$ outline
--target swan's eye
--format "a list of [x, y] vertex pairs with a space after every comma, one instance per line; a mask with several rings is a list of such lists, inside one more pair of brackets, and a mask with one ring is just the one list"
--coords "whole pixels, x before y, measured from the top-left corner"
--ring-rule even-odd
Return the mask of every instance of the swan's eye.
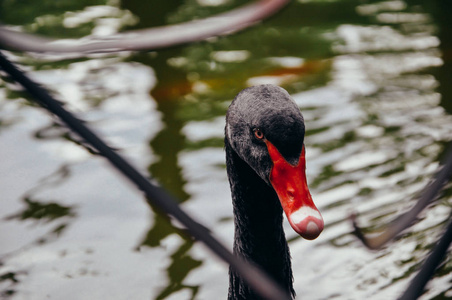
[[263, 139], [264, 138], [264, 134], [263, 133], [260, 129], [256, 128], [253, 130], [254, 132], [255, 137], [259, 139]]

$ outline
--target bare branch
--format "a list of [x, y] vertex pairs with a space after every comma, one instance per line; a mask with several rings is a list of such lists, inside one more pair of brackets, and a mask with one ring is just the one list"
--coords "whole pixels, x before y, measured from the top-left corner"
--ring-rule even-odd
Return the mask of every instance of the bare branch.
[[363, 242], [365, 246], [371, 249], [379, 249], [398, 235], [404, 230], [412, 225], [421, 211], [437, 199], [438, 195], [445, 184], [451, 180], [452, 174], [452, 143], [448, 145], [448, 150], [446, 153], [445, 163], [441, 166], [435, 175], [433, 180], [424, 188], [416, 204], [407, 212], [399, 216], [384, 229], [384, 231], [377, 235], [370, 237], [365, 235], [357, 224], [356, 219], [356, 215], [351, 216], [356, 236]]
[[0, 48], [12, 50], [47, 53], [85, 53], [99, 53], [125, 51], [150, 50], [168, 47], [185, 43], [204, 40], [210, 37], [229, 34], [250, 26], [275, 13], [290, 1], [288, 0], [261, 0], [227, 12], [211, 17], [179, 24], [124, 32], [105, 37], [98, 37], [92, 36], [77, 40], [58, 40], [12, 30], [0, 25]]

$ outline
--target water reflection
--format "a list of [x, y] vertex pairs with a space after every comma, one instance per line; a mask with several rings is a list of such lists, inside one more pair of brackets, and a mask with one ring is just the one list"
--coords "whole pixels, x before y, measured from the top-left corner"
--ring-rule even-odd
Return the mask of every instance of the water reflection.
[[185, 233], [172, 226], [170, 219], [162, 214], [155, 214], [153, 226], [149, 230], [144, 238], [141, 242], [138, 248], [139, 249], [144, 246], [151, 247], [164, 247], [161, 242], [169, 237], [173, 238], [176, 231], [183, 242], [180, 247], [170, 255], [171, 263], [166, 270], [168, 282], [167, 286], [159, 292], [155, 299], [164, 299], [168, 297], [172, 294], [187, 289], [191, 291], [191, 299], [195, 299], [199, 286], [195, 286], [187, 285], [183, 283], [189, 273], [201, 265], [203, 261], [197, 260], [192, 258], [189, 252], [195, 242]]
[[[0, 275], [0, 284], [5, 283], [8, 285], [8, 288], [0, 292], [0, 296], [5, 299], [6, 299], [13, 296], [16, 292], [14, 288], [20, 281], [19, 276], [24, 274], [27, 273], [23, 271], [21, 272], [9, 272]], [[0, 266], [2, 266], [3, 265], [1, 261], [0, 262]]]
[[167, 101], [163, 100], [158, 102], [157, 109], [163, 113], [163, 122], [168, 125], [151, 141], [151, 147], [160, 159], [149, 167], [150, 174], [156, 179], [168, 190], [182, 202], [186, 201], [190, 196], [183, 190], [185, 182], [181, 174], [181, 169], [178, 163], [178, 153], [181, 152], [184, 146], [184, 136], [181, 135], [182, 121], [176, 117], [178, 106], [176, 101]]
[[[326, 229], [317, 241], [305, 242], [288, 229], [297, 293], [305, 299], [353, 299], [374, 298], [395, 299], [408, 283], [437, 239], [450, 216], [452, 185], [448, 185], [438, 201], [420, 216], [419, 223], [381, 251], [368, 253], [352, 235], [348, 217], [351, 210], [359, 211], [361, 224], [368, 230], [376, 230], [413, 205], [412, 201], [434, 174], [448, 141], [452, 139], [450, 128], [451, 65], [450, 4], [446, 1], [303, 1], [294, 1], [279, 14], [257, 26], [231, 36], [154, 52], [90, 57], [86, 59], [36, 62], [32, 56], [15, 56], [17, 60], [31, 65], [42, 82], [49, 86], [125, 154], [179, 199], [184, 207], [230, 244], [232, 237], [231, 203], [224, 167], [223, 139], [224, 115], [231, 100], [238, 91], [250, 84], [269, 82], [281, 84], [292, 93], [306, 120], [307, 170], [312, 193], [325, 219]], [[84, 290], [87, 298], [92, 298], [102, 285], [101, 298], [214, 299], [227, 292], [227, 271], [167, 219], [136, 199], [140, 198], [103, 169], [102, 161], [83, 149], [78, 155], [70, 145], [83, 144], [57, 123], [50, 123], [18, 102], [25, 96], [13, 86], [2, 81], [0, 88], [1, 136], [4, 143], [0, 153], [10, 158], [13, 151], [18, 153], [12, 168], [6, 159], [2, 167], [17, 178], [17, 169], [27, 170], [26, 183], [6, 197], [8, 213], [3, 213], [2, 225], [32, 241], [55, 230], [50, 242], [0, 259], [0, 288], [4, 295], [20, 298], [28, 292], [41, 296], [33, 280], [45, 286], [47, 295], [64, 299], [75, 290]], [[118, 7], [103, 0], [94, 8], [79, 2], [56, 8], [48, 4], [36, 7], [29, 3], [4, 3], [12, 14], [0, 16], [4, 22], [23, 25], [33, 31], [59, 35], [62, 31], [75, 36], [120, 30], [121, 26], [140, 28], [179, 22], [224, 11], [245, 1], [167, 1], [156, 6], [137, 0], [125, 0]], [[431, 283], [423, 299], [450, 298], [451, 261], [450, 254]], [[22, 148], [39, 150], [45, 162], [36, 166], [37, 158]], [[48, 286], [49, 282], [64, 286], [65, 296]], [[42, 220], [33, 230], [22, 225], [31, 220]], [[29, 259], [35, 256], [41, 257], [34, 266]]]
[[[75, 215], [71, 207], [66, 207], [54, 202], [50, 202], [46, 203], [45, 202], [35, 201], [29, 198], [22, 199], [26, 207], [22, 211], [16, 214], [12, 215], [6, 217], [6, 220], [12, 220], [16, 219], [21, 220], [31, 219], [40, 220], [48, 222], [64, 217], [74, 217]], [[60, 226], [53, 231], [60, 233], [65, 226]]]

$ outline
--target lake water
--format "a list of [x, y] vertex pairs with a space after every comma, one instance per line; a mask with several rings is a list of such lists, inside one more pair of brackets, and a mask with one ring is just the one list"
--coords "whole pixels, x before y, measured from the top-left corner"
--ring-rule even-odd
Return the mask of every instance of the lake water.
[[[228, 248], [232, 248], [233, 234], [232, 208], [223, 147], [224, 117], [228, 106], [236, 93], [247, 86], [262, 83], [275, 83], [287, 89], [301, 108], [306, 123], [307, 175], [313, 198], [324, 217], [326, 228], [316, 241], [304, 241], [285, 223], [293, 261], [295, 289], [300, 299], [395, 299], [403, 292], [442, 233], [451, 215], [452, 187], [449, 183], [438, 201], [422, 214], [418, 223], [382, 250], [369, 252], [351, 233], [353, 229], [348, 218], [351, 212], [359, 212], [359, 223], [368, 230], [377, 230], [411, 207], [415, 198], [434, 174], [452, 136], [452, 33], [449, 12], [452, 6], [448, 1], [418, 1], [294, 0], [278, 14], [251, 28], [233, 35], [163, 50], [137, 53], [131, 52], [75, 58], [9, 52], [9, 57], [28, 71], [32, 78], [46, 87], [144, 173], [148, 174], [179, 199], [183, 208], [210, 229]], [[30, 104], [19, 87], [3, 77], [0, 81], [0, 299], [226, 299], [228, 282], [227, 266], [200, 244], [180, 236], [168, 220], [146, 204], [143, 195], [128, 183], [101, 158], [80, 145], [78, 138], [42, 109]], [[222, 12], [247, 2], [235, 0], [109, 1], [105, 0], [85, 1], [0, 1], [0, 21], [30, 32], [62, 38], [110, 34], [119, 31], [178, 23]], [[452, 299], [452, 258], [450, 254], [429, 284], [422, 299]]]

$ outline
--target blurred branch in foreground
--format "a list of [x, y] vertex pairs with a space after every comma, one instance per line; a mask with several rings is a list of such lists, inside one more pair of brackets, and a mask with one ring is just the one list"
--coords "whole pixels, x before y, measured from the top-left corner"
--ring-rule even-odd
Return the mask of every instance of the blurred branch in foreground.
[[452, 241], [452, 220], [448, 226], [445, 232], [429, 256], [425, 261], [421, 269], [411, 282], [409, 286], [399, 300], [409, 300], [416, 299], [421, 296], [427, 283], [433, 275], [438, 267], [441, 263]]
[[0, 48], [11, 50], [35, 52], [54, 54], [61, 53], [83, 54], [94, 53], [126, 51], [151, 50], [173, 46], [186, 43], [204, 40], [211, 37], [230, 34], [250, 26], [274, 14], [289, 2], [289, 0], [261, 0], [227, 12], [203, 19], [191, 21], [184, 23], [125, 32], [103, 37], [87, 37], [77, 40], [58, 40], [11, 30], [4, 26], [0, 26]]
[[[382, 233], [372, 237], [366, 236], [358, 226], [356, 220], [356, 215], [351, 216], [353, 223], [355, 235], [370, 249], [379, 249], [392, 240], [404, 230], [413, 225], [421, 211], [436, 200], [444, 185], [451, 180], [452, 174], [452, 143], [450, 143], [446, 152], [445, 163], [439, 169], [432, 180], [425, 188], [422, 192], [418, 201], [409, 211], [403, 214], [388, 225]], [[452, 241], [452, 222], [451, 220], [445, 232], [436, 244], [435, 247], [423, 264], [422, 268], [412, 281], [399, 300], [407, 300], [416, 299], [421, 296], [427, 283], [433, 275], [443, 260]]]
[[452, 176], [452, 143], [450, 143], [446, 152], [445, 163], [439, 167], [433, 179], [424, 189], [415, 205], [408, 211], [398, 217], [388, 225], [386, 227], [383, 232], [373, 236], [366, 236], [358, 225], [356, 219], [357, 217], [355, 213], [350, 217], [353, 223], [355, 235], [364, 243], [364, 245], [370, 249], [378, 249], [380, 248], [393, 239], [403, 231], [413, 225], [421, 211], [437, 199], [439, 194], [446, 183], [450, 181]]
[[0, 52], [0, 68], [15, 81], [22, 85], [32, 97], [31, 99], [53, 114], [59, 117], [64, 123], [81, 137], [86, 142], [91, 145], [115, 167], [119, 172], [144, 193], [149, 204], [155, 206], [167, 215], [171, 216], [182, 224], [194, 239], [202, 242], [214, 253], [225, 262], [231, 265], [248, 283], [251, 287], [265, 299], [290, 299], [290, 296], [285, 293], [276, 282], [269, 277], [256, 266], [233, 254], [226, 248], [215, 238], [211, 234], [209, 230], [187, 214], [165, 190], [153, 184], [120, 155], [111, 148], [80, 120], [68, 111], [43, 88], [33, 81], [14, 65]]

